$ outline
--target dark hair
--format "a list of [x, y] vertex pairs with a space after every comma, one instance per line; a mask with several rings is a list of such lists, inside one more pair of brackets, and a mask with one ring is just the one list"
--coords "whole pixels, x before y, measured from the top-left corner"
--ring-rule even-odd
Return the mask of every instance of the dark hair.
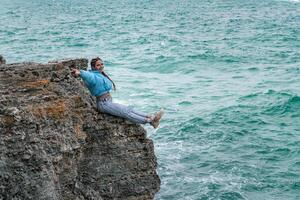
[[[91, 65], [92, 70], [95, 70], [95, 65], [97, 61], [99, 61], [103, 62], [101, 58], [97, 57], [95, 58], [93, 58], [90, 63]], [[109, 76], [102, 70], [103, 71], [100, 71], [102, 74], [103, 75], [106, 77], [112, 82], [114, 90], [116, 90], [116, 88], [115, 84]]]

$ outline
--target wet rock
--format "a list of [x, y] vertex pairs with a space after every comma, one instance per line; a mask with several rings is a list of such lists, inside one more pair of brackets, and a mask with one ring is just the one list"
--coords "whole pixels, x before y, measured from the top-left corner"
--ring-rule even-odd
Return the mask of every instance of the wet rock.
[[47, 64], [31, 63], [4, 64], [0, 66], [0, 195], [0, 199], [80, 199], [152, 199], [160, 186], [160, 180], [156, 172], [157, 164], [152, 141], [146, 137], [146, 131], [141, 126], [119, 118], [97, 112], [95, 105], [95, 99], [91, 97], [88, 91], [80, 80], [70, 76], [70, 67], [75, 65], [82, 69], [87, 69], [87, 60], [80, 59], [52, 62]]

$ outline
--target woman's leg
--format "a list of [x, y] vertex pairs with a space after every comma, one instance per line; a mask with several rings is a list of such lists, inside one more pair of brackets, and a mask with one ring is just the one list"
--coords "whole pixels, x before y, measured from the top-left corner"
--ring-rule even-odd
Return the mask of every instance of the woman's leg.
[[144, 114], [134, 111], [130, 108], [127, 106], [116, 103], [114, 103], [111, 101], [106, 101], [101, 103], [101, 111], [104, 112], [127, 119], [133, 122], [141, 124], [149, 123], [151, 120], [144, 115]]
[[132, 112], [135, 114], [145, 118], [149, 117], [149, 115], [142, 112], [138, 111], [132, 109]]

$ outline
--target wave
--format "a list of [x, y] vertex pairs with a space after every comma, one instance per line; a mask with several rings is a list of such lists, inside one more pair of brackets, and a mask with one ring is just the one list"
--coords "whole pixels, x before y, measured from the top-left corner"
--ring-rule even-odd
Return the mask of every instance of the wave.
[[[284, 127], [288, 124], [293, 122], [293, 119], [300, 118], [300, 96], [288, 91], [281, 91], [270, 90], [263, 92], [253, 93], [243, 96], [238, 99], [236, 104], [219, 109], [212, 113], [205, 119], [206, 123], [215, 128], [221, 127], [220, 131], [224, 132], [228, 132], [235, 133], [235, 135], [244, 135], [243, 131], [249, 132], [253, 131], [262, 130], [265, 128], [269, 128], [269, 126], [276, 126]], [[196, 128], [191, 125], [184, 128]], [[197, 123], [202, 123], [204, 121], [198, 121]], [[204, 127], [201, 125], [202, 131]], [[282, 119], [286, 119], [283, 121]]]
[[179, 126], [181, 127], [180, 131], [184, 132], [188, 132], [201, 131], [201, 128], [204, 127], [210, 126], [210, 124], [203, 119], [199, 117], [195, 117], [193, 118], [188, 120], [184, 122]]
[[261, 110], [261, 114], [274, 115], [278, 115], [282, 116], [288, 114], [294, 114], [291, 116], [300, 116], [300, 96], [297, 95], [290, 91], [282, 91], [268, 90], [267, 92], [263, 92], [253, 93], [243, 96], [238, 99], [238, 101], [241, 105], [248, 106], [255, 106], [257, 110], [258, 109]]
[[290, 114], [291, 114], [291, 117], [299, 117], [300, 115], [300, 96], [294, 94], [282, 92], [273, 92], [273, 91], [268, 94], [271, 95], [272, 95], [277, 98], [276, 99], [268, 105], [266, 105], [263, 113], [265, 114], [272, 115], [277, 115], [284, 116]]

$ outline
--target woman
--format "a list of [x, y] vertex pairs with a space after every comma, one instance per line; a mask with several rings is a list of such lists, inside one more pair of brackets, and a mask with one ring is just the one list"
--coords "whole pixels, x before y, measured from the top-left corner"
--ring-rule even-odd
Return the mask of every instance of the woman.
[[83, 80], [85, 84], [93, 96], [96, 96], [97, 102], [97, 107], [100, 112], [108, 113], [120, 117], [125, 118], [135, 123], [144, 124], [148, 123], [156, 129], [158, 126], [161, 118], [164, 112], [161, 110], [155, 114], [155, 116], [150, 114], [148, 115], [141, 112], [136, 111], [124, 105], [118, 104], [112, 102], [112, 98], [110, 94], [111, 87], [116, 88], [114, 82], [110, 78], [104, 71], [104, 65], [102, 60], [98, 57], [91, 60], [91, 65], [92, 71], [80, 70], [73, 68], [71, 72], [74, 77], [80, 76]]

